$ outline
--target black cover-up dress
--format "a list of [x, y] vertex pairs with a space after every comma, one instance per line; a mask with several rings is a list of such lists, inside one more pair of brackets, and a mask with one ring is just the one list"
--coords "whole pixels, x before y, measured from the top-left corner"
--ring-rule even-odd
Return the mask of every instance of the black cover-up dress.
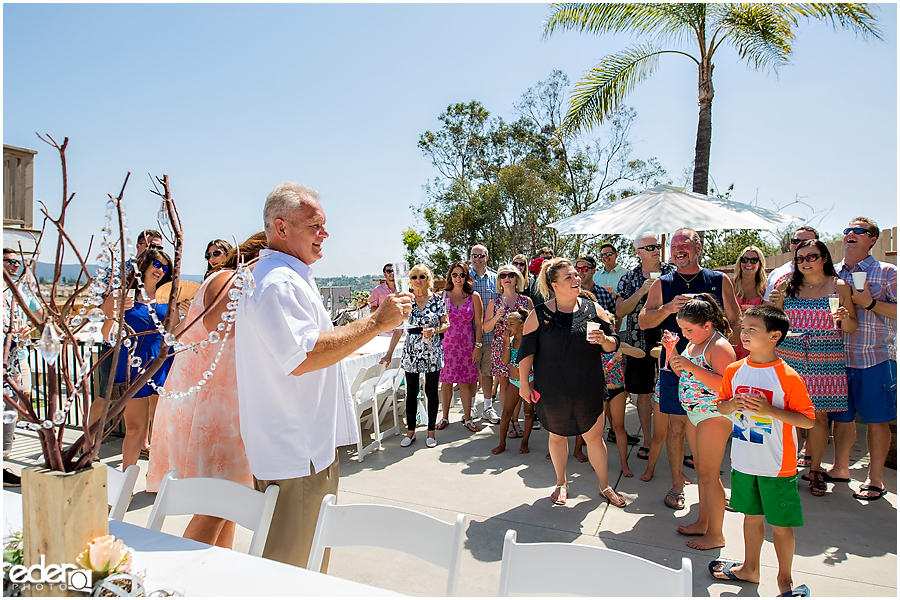
[[598, 318], [594, 303], [579, 298], [579, 305], [572, 314], [550, 310], [545, 303], [534, 308], [539, 322], [537, 330], [524, 336], [519, 351], [519, 360], [534, 354], [532, 370], [534, 374], [533, 388], [540, 393], [540, 399], [534, 406], [540, 422], [552, 433], [563, 436], [580, 435], [591, 429], [603, 412], [607, 392], [602, 357], [603, 350], [599, 344], [590, 344], [586, 338], [586, 325], [588, 321], [599, 322], [605, 335], [618, 338], [609, 323]]

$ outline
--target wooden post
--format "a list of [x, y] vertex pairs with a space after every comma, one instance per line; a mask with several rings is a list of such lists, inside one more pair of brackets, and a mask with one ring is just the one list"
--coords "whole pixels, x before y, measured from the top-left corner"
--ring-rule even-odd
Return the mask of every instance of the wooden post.
[[[66, 473], [41, 469], [22, 469], [22, 509], [24, 544], [24, 566], [40, 564], [42, 554], [46, 565], [75, 564], [76, 557], [88, 547], [88, 543], [97, 537], [108, 535], [108, 507], [106, 471], [105, 464], [72, 473]], [[30, 596], [65, 596], [70, 594], [54, 586], [44, 585], [42, 590], [31, 589]]]

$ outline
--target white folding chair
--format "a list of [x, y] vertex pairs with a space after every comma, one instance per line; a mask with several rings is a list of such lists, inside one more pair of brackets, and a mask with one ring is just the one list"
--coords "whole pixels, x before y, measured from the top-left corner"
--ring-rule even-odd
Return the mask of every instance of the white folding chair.
[[136, 465], [131, 465], [124, 472], [107, 465], [107, 487], [108, 503], [110, 507], [109, 517], [119, 521], [123, 520], [132, 497], [137, 478], [140, 472], [140, 468]]
[[376, 403], [378, 407], [379, 422], [383, 422], [388, 414], [391, 414], [393, 419], [393, 425], [390, 429], [381, 432], [381, 439], [383, 440], [394, 435], [398, 435], [400, 431], [399, 411], [398, 406], [399, 402], [398, 398], [401, 386], [404, 384], [405, 373], [401, 368], [385, 370], [384, 374], [376, 390]]
[[[320, 570], [326, 548], [362, 546], [393, 550], [421, 558], [437, 566], [448, 569], [448, 577], [445, 593], [446, 597], [456, 595], [466, 525], [468, 517], [462, 513], [457, 516], [455, 524], [448, 523], [431, 516], [405, 508], [385, 505], [365, 504], [336, 505], [336, 497], [330, 493], [323, 500], [321, 505], [307, 569], [314, 571]], [[416, 540], [410, 540], [410, 535], [414, 536]]]
[[[358, 430], [358, 439], [357, 446], [358, 450], [357, 461], [363, 462], [365, 455], [377, 449], [382, 449], [380, 427], [378, 420], [378, 406], [376, 400], [376, 388], [385, 369], [384, 365], [380, 363], [367, 368], [357, 376], [350, 390], [354, 403], [356, 426]], [[363, 412], [371, 410], [371, 419], [374, 432], [372, 442], [363, 447], [363, 433], [364, 425]]]
[[169, 471], [164, 475], [146, 527], [160, 532], [166, 516], [193, 514], [207, 515], [230, 520], [254, 532], [248, 553], [255, 556], [262, 556], [278, 496], [279, 489], [277, 485], [269, 485], [264, 493], [235, 482], [223, 479], [202, 477], [179, 479], [177, 471]]
[[514, 594], [531, 595], [569, 595], [615, 597], [664, 596], [688, 597], [692, 596], [692, 564], [689, 558], [683, 556], [681, 570], [675, 570], [627, 553], [605, 548], [569, 543], [532, 543], [520, 544], [516, 542], [516, 531], [508, 530], [504, 540], [498, 596]]

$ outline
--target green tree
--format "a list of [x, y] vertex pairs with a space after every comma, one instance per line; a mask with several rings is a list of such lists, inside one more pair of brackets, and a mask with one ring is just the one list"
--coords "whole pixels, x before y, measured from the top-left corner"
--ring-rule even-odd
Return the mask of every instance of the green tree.
[[[796, 28], [802, 18], [831, 22], [835, 28], [841, 27], [881, 39], [876, 20], [866, 3], [779, 4], [673, 3], [565, 3], [551, 5], [551, 14], [544, 26], [545, 37], [559, 31], [571, 30], [599, 34], [619, 32], [650, 36], [650, 41], [604, 57], [575, 87], [571, 104], [562, 125], [562, 133], [569, 134], [608, 120], [636, 85], [648, 78], [658, 67], [660, 56], [664, 54], [683, 56], [693, 61], [698, 69], [699, 118], [696, 137], [693, 176], [693, 192], [707, 194], [712, 133], [712, 116], [714, 55], [723, 43], [728, 43], [748, 65], [756, 69], [773, 69], [789, 64], [793, 49]], [[676, 48], [664, 48], [662, 44], [671, 44], [677, 47], [694, 46], [695, 54]]]

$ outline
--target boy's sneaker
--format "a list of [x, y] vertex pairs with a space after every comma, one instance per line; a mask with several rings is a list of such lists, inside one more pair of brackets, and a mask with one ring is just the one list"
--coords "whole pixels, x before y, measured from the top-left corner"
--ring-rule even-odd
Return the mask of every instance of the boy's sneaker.
[[501, 419], [497, 412], [492, 407], [483, 411], [482, 418], [489, 420], [490, 423], [494, 424], [498, 424]]

